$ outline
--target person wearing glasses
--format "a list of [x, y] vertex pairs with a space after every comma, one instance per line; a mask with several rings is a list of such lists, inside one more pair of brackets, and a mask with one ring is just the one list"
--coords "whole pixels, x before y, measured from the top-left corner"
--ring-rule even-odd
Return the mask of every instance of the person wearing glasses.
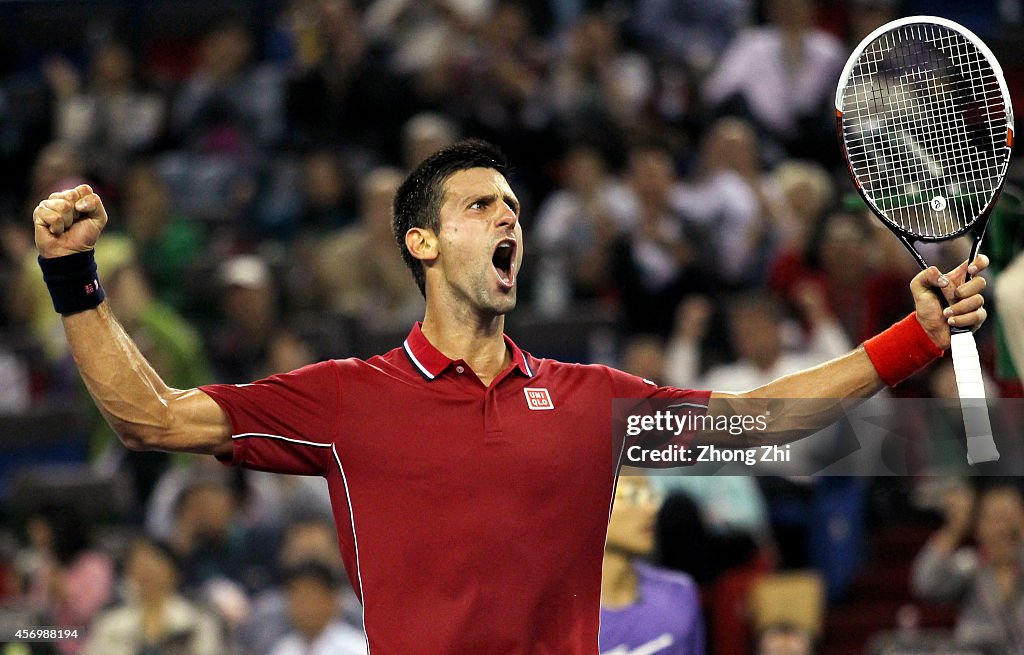
[[651, 485], [646, 476], [634, 471], [624, 471], [617, 484], [609, 525], [602, 570], [600, 642], [600, 650], [603, 655], [628, 655], [632, 653], [656, 653], [660, 655], [704, 655], [705, 639], [703, 620], [696, 583], [687, 574], [658, 568], [644, 561], [653, 552], [655, 543], [655, 520], [662, 497]]

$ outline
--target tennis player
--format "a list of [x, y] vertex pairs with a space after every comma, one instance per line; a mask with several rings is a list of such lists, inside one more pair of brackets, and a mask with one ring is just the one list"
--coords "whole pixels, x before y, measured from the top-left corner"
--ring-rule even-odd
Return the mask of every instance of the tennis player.
[[[112, 316], [97, 275], [92, 251], [108, 219], [100, 198], [86, 185], [53, 194], [33, 211], [41, 267], [80, 371], [92, 397], [127, 447], [212, 454], [228, 463], [265, 471], [324, 476], [328, 481], [342, 553], [352, 585], [362, 602], [368, 650], [374, 654], [528, 653], [597, 654], [602, 557], [610, 505], [626, 436], [613, 434], [612, 398], [674, 398], [700, 412], [731, 416], [745, 399], [864, 398], [920, 369], [949, 347], [949, 325], [977, 327], [985, 320], [980, 276], [962, 285], [967, 263], [944, 277], [933, 267], [911, 280], [916, 312], [845, 356], [739, 395], [663, 387], [604, 366], [568, 364], [529, 355], [504, 334], [504, 316], [516, 306], [517, 281], [524, 253], [519, 203], [508, 182], [508, 164], [497, 148], [472, 140], [437, 152], [411, 173], [395, 195], [394, 228], [402, 253], [427, 301], [424, 320], [414, 325], [402, 346], [368, 360], [329, 360], [247, 385], [217, 385], [181, 391], [166, 386]], [[794, 417], [778, 411], [756, 437], [683, 431], [676, 440], [742, 445], [792, 439], [821, 428], [838, 416], [837, 403], [823, 403], [819, 413]], [[954, 302], [948, 318], [932, 289], [939, 288]], [[972, 274], [986, 267], [987, 260], [982, 256], [970, 266]]]

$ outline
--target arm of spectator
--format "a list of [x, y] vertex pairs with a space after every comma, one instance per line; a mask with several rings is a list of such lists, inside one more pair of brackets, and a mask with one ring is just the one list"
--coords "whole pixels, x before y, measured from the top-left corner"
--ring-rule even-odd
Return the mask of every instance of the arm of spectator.
[[741, 32], [723, 54], [719, 63], [706, 80], [703, 86], [703, 95], [706, 102], [713, 106], [722, 102], [741, 90], [752, 68], [748, 59], [748, 53], [750, 49], [750, 33]]
[[706, 297], [696, 296], [682, 302], [677, 310], [675, 327], [667, 348], [663, 375], [668, 384], [680, 387], [692, 387], [699, 374], [700, 345], [706, 333], [712, 310], [710, 303]]
[[929, 541], [915, 559], [912, 571], [911, 583], [913, 594], [925, 599], [940, 601], [955, 601], [963, 594], [974, 575], [979, 562], [972, 551], [960, 549], [970, 530], [975, 499], [973, 491], [965, 485], [959, 485], [948, 491], [944, 499], [944, 525]]
[[960, 599], [967, 589], [977, 568], [977, 559], [973, 552], [965, 550], [947, 553], [932, 539], [917, 556], [913, 564], [911, 576], [911, 587], [914, 595], [924, 600], [944, 602], [954, 602]]
[[[169, 388], [142, 355], [136, 345], [115, 318], [106, 301], [97, 307], [63, 316], [63, 323], [69, 346], [88, 390], [103, 414], [127, 447], [137, 450], [151, 449], [229, 455], [232, 449], [229, 420], [215, 401], [198, 389], [180, 390]], [[74, 189], [55, 193], [38, 205], [33, 215], [36, 245], [43, 260], [92, 250], [107, 222], [107, 216], [101, 200], [87, 184]]]
[[851, 345], [842, 327], [832, 312], [822, 288], [813, 282], [805, 282], [795, 289], [794, 298], [810, 330], [806, 353], [818, 361], [823, 361], [837, 357], [850, 350]]

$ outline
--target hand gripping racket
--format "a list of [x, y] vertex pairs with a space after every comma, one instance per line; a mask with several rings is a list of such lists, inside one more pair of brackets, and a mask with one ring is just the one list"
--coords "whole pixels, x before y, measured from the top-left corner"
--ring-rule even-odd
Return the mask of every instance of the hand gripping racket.
[[[837, 131], [850, 174], [860, 195], [877, 217], [900, 239], [923, 269], [928, 266], [915, 247], [915, 243], [943, 241], [969, 233], [974, 237], [969, 262], [977, 256], [990, 213], [1003, 185], [1013, 145], [1013, 112], [1002, 70], [991, 51], [972, 32], [952, 21], [936, 17], [918, 16], [894, 20], [871, 33], [859, 44], [847, 62], [839, 82], [835, 100]], [[967, 438], [967, 457], [970, 464], [996, 460], [999, 456], [992, 435], [975, 338], [969, 329], [951, 328], [951, 350]]]

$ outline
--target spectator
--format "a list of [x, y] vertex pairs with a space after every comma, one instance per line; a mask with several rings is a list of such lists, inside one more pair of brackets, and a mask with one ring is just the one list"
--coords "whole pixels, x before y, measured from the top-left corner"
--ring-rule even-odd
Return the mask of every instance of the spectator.
[[594, 12], [585, 15], [566, 35], [565, 51], [555, 60], [544, 94], [549, 98], [562, 132], [571, 143], [580, 142], [599, 144], [606, 152], [621, 149], [625, 131], [630, 131], [647, 108], [654, 90], [653, 72], [647, 60], [641, 54], [623, 49], [618, 28], [611, 16]]
[[550, 54], [547, 45], [536, 36], [527, 10], [521, 3], [503, 1], [496, 5], [491, 16], [480, 25], [465, 64], [469, 74], [461, 84], [466, 89], [468, 112], [472, 122], [491, 138], [508, 144], [513, 152], [524, 151], [535, 157], [549, 147], [550, 141], [539, 134], [548, 126], [551, 117], [542, 88], [548, 69]]
[[[775, 277], [783, 275], [787, 268], [794, 266], [806, 259], [813, 243], [813, 239], [826, 213], [834, 204], [836, 196], [832, 179], [828, 172], [821, 166], [812, 162], [796, 160], [785, 160], [771, 172], [772, 184], [778, 188], [782, 196], [782, 206], [779, 212], [779, 242], [776, 246], [776, 260], [772, 266], [772, 285], [784, 295], [788, 292], [777, 285]], [[776, 273], [780, 268], [784, 272]]]
[[340, 581], [335, 571], [321, 563], [313, 561], [296, 564], [285, 573], [285, 584], [288, 603], [288, 613], [294, 630], [279, 641], [271, 651], [270, 655], [360, 655], [369, 652], [365, 634], [338, 619]]
[[44, 66], [44, 73], [56, 98], [56, 137], [76, 147], [84, 155], [87, 169], [105, 184], [116, 184], [123, 173], [129, 157], [151, 149], [162, 135], [166, 118], [165, 102], [158, 94], [142, 89], [136, 79], [135, 60], [130, 50], [121, 43], [110, 41], [98, 46], [90, 58], [87, 84], [83, 86], [80, 76], [71, 63], [61, 58], [53, 58]]
[[237, 255], [222, 263], [217, 272], [221, 295], [217, 301], [224, 321], [212, 338], [211, 358], [219, 378], [235, 382], [260, 378], [265, 367], [263, 363], [267, 357], [279, 326], [278, 290], [272, 278], [269, 265], [258, 255]]
[[279, 173], [276, 158], [266, 163], [261, 155], [266, 148], [278, 145], [284, 134], [284, 78], [275, 65], [253, 62], [253, 35], [239, 18], [227, 17], [215, 22], [199, 44], [197, 65], [174, 98], [171, 113], [171, 135], [181, 148], [162, 156], [159, 167], [179, 205], [186, 213], [199, 219], [231, 222], [251, 214], [253, 200], [259, 187], [271, 185], [269, 180], [258, 186], [261, 174], [269, 178]]
[[181, 569], [173, 551], [161, 542], [139, 537], [134, 540], [127, 553], [124, 578], [126, 590], [126, 601], [96, 617], [83, 651], [84, 655], [148, 655], [152, 654], [199, 655], [226, 655], [227, 651], [221, 633], [221, 628], [208, 612], [183, 598], [178, 591]]
[[[699, 379], [696, 371], [699, 343], [705, 333], [700, 324], [706, 326], [711, 317], [704, 308], [695, 304], [685, 305], [691, 312], [680, 312], [666, 361], [665, 376], [669, 384], [698, 379], [709, 388], [736, 390], [752, 389], [789, 373], [821, 363], [847, 352], [850, 346], [841, 328], [831, 312], [826, 298], [815, 286], [807, 285], [801, 289], [801, 314], [811, 327], [802, 344], [790, 352], [786, 352], [787, 330], [783, 308], [776, 297], [763, 293], [742, 295], [728, 303], [730, 340], [737, 359], [736, 363], [714, 367]], [[800, 335], [799, 329], [790, 324], [788, 332]]]
[[5, 350], [0, 350], [0, 414], [15, 414], [26, 410], [30, 404], [30, 396], [29, 373], [27, 368], [17, 356]]
[[281, 137], [283, 129], [283, 88], [281, 75], [274, 67], [254, 62], [252, 35], [246, 24], [236, 17], [226, 17], [214, 23], [203, 38], [199, 48], [198, 64], [177, 96], [172, 115], [175, 133], [194, 152], [210, 152], [243, 157], [259, 147], [272, 145]]
[[130, 166], [123, 177], [122, 195], [124, 228], [133, 241], [141, 265], [153, 287], [156, 296], [169, 307], [181, 311], [185, 305], [185, 293], [192, 268], [206, 248], [206, 239], [202, 229], [194, 222], [172, 208], [167, 187], [153, 162], [141, 161]]
[[390, 329], [406, 325], [422, 312], [422, 299], [415, 286], [409, 283], [408, 274], [396, 248], [391, 228], [391, 205], [395, 192], [404, 178], [398, 169], [380, 168], [370, 173], [363, 181], [361, 192], [361, 217], [357, 225], [324, 239], [317, 255], [315, 278], [322, 304], [343, 315], [358, 320], [363, 326], [372, 329]]
[[610, 276], [621, 299], [626, 333], [649, 333], [667, 336], [672, 326], [672, 314], [668, 309], [676, 307], [685, 295], [707, 291], [711, 283], [700, 264], [695, 246], [700, 240], [686, 231], [693, 225], [686, 223], [682, 209], [675, 202], [679, 189], [679, 181], [670, 153], [657, 146], [635, 147], [630, 153], [626, 172], [627, 186], [611, 209], [616, 222], [627, 228], [610, 246], [609, 264]]
[[359, 12], [350, 0], [316, 0], [309, 5], [315, 20], [300, 40], [308, 48], [309, 56], [296, 62], [296, 69], [288, 80], [286, 105], [291, 142], [300, 147], [340, 147], [349, 155], [368, 162], [379, 160], [382, 153], [394, 157], [398, 155], [398, 138], [403, 122], [416, 111], [415, 96], [410, 96], [409, 81], [389, 65], [392, 51], [390, 39], [364, 29]]
[[759, 282], [759, 272], [765, 265], [771, 245], [778, 240], [776, 225], [782, 221], [785, 211], [782, 195], [770, 177], [763, 176], [761, 158], [756, 135], [750, 125], [742, 119], [727, 117], [713, 123], [702, 146], [696, 174], [680, 186], [673, 201], [709, 247], [701, 250], [706, 254], [701, 260], [727, 285], [733, 288], [750, 286]]
[[303, 163], [302, 196], [303, 200], [299, 221], [299, 228], [304, 231], [310, 231], [322, 236], [323, 231], [344, 228], [353, 223], [355, 219], [351, 199], [351, 192], [349, 175], [342, 160], [335, 152], [328, 150], [316, 150], [305, 156]]
[[[834, 95], [835, 82], [845, 59], [839, 40], [813, 27], [814, 0], [771, 0], [766, 7], [768, 25], [743, 30], [726, 50], [717, 66], [706, 81], [703, 91], [705, 100], [718, 111], [729, 110], [751, 119], [760, 133], [790, 150], [790, 155], [808, 151], [807, 139], [818, 142], [831, 114], [825, 111]], [[817, 154], [812, 147], [810, 153]]]
[[[300, 515], [286, 528], [277, 559], [280, 572], [290, 571], [300, 564], [314, 562], [324, 565], [336, 573], [344, 573], [344, 566], [338, 549], [336, 532], [328, 515]], [[254, 597], [253, 611], [237, 633], [238, 647], [247, 655], [267, 655], [272, 647], [292, 629], [288, 616], [288, 600], [285, 591], [278, 583]], [[362, 622], [361, 607], [352, 592], [344, 586], [339, 590], [341, 607], [340, 618], [354, 629], [361, 631]]]
[[[109, 556], [92, 545], [90, 531], [83, 517], [71, 508], [50, 506], [31, 516], [26, 526], [30, 546], [18, 555], [18, 568], [25, 581], [25, 594], [28, 605], [39, 615], [40, 625], [87, 626], [111, 598], [114, 584], [114, 566]], [[75, 655], [82, 651], [82, 642], [77, 640], [57, 641], [57, 652], [61, 655]]]
[[638, 34], [651, 44], [648, 50], [656, 57], [661, 56], [685, 62], [688, 67], [701, 76], [707, 73], [739, 31], [748, 21], [752, 3], [748, 0], [640, 0], [636, 4], [634, 20]]
[[230, 479], [215, 475], [195, 475], [177, 497], [174, 507], [174, 524], [167, 542], [174, 550], [181, 564], [181, 589], [217, 608], [232, 626], [244, 620], [249, 610], [248, 595], [264, 588], [272, 578], [273, 564], [269, 556], [275, 547], [272, 535], [254, 531], [245, 524], [241, 509], [247, 489], [241, 476]]
[[[914, 562], [912, 588], [919, 597], [931, 600], [958, 603], [959, 611], [954, 634], [957, 640], [966, 646], [989, 649], [993, 652], [1018, 652], [1024, 645], [1024, 639], [1017, 618], [1024, 609], [1024, 580], [1020, 567], [1024, 543], [1024, 502], [1019, 489], [1009, 484], [997, 484], [975, 495], [966, 485], [960, 485], [949, 491], [945, 500], [945, 523], [927, 543]], [[964, 547], [965, 540], [973, 535], [976, 547]]]
[[653, 552], [655, 537], [655, 520], [659, 499], [644, 476], [624, 475], [619, 478], [609, 524], [602, 573], [600, 651], [606, 654], [629, 652], [655, 652], [667, 655], [703, 655], [705, 647], [703, 620], [696, 585], [687, 574], [667, 571], [639, 561]]
[[542, 203], [537, 212], [534, 242], [540, 252], [535, 265], [539, 271], [535, 278], [537, 286], [534, 293], [538, 308], [544, 315], [558, 315], [568, 310], [571, 302], [596, 298], [606, 293], [610, 282], [608, 265], [609, 247], [621, 228], [610, 210], [618, 185], [608, 173], [605, 159], [595, 148], [578, 145], [565, 154], [561, 168], [561, 186]]
[[434, 74], [448, 65], [451, 56], [469, 49], [469, 37], [473, 30], [481, 26], [491, 17], [494, 6], [493, 0], [442, 0], [438, 2], [424, 3], [411, 0], [373, 0], [367, 7], [364, 23], [368, 38], [388, 44], [394, 51], [390, 61], [390, 68], [400, 73]]
[[402, 133], [403, 145], [403, 166], [406, 171], [412, 171], [422, 161], [435, 152], [458, 141], [461, 134], [459, 128], [452, 119], [442, 114], [433, 112], [421, 112], [408, 120], [403, 127]]

